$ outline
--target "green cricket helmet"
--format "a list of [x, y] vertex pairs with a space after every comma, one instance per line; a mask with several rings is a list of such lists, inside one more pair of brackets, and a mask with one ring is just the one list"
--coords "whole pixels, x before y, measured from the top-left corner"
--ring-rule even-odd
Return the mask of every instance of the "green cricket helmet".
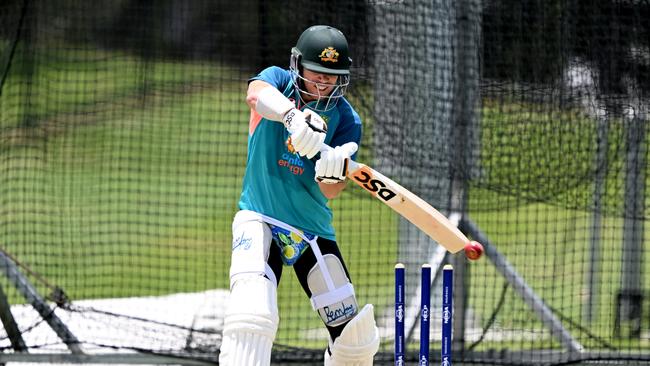
[[[322, 25], [315, 25], [305, 30], [298, 39], [296, 46], [292, 48], [291, 53], [290, 69], [293, 75], [293, 82], [300, 95], [302, 101], [304, 94], [315, 100], [315, 107], [312, 103], [312, 108], [318, 111], [326, 111], [336, 106], [336, 101], [344, 95], [350, 80], [350, 68], [352, 60], [349, 56], [348, 42], [342, 32], [330, 26]], [[311, 82], [303, 77], [302, 69], [307, 69], [314, 72], [339, 76], [335, 85], [327, 85], [334, 87], [328, 95], [315, 94], [307, 91], [304, 84]]]

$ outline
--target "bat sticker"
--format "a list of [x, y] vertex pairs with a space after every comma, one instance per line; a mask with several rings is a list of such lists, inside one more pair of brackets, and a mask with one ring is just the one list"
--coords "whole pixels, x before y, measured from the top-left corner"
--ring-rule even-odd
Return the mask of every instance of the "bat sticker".
[[385, 183], [380, 180], [373, 178], [371, 174], [364, 169], [358, 169], [360, 170], [353, 175], [354, 180], [362, 184], [362, 187], [371, 192], [374, 193], [385, 201], [388, 201], [398, 195], [390, 189], [388, 187]]

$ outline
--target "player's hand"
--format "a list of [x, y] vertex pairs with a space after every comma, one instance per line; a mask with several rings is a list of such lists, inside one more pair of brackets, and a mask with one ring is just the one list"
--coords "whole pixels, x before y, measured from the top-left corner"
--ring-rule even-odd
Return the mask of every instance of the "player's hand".
[[330, 149], [321, 152], [320, 158], [315, 165], [315, 179], [316, 181], [328, 184], [334, 184], [344, 181], [346, 178], [348, 163], [347, 159], [357, 151], [358, 145], [352, 141], [343, 145]]
[[292, 109], [283, 117], [283, 122], [291, 135], [291, 143], [296, 152], [301, 156], [305, 156], [309, 159], [313, 158], [323, 147], [327, 128], [325, 123], [321, 117], [314, 112], [310, 110], [301, 111], [297, 109]]

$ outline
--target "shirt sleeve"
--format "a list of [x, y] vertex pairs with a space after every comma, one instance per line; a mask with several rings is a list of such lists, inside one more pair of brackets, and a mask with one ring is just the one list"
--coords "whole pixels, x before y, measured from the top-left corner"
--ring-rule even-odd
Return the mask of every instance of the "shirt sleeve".
[[272, 66], [267, 68], [262, 71], [257, 75], [249, 79], [249, 83], [255, 80], [261, 80], [266, 82], [273, 86], [278, 90], [283, 91], [289, 84], [291, 80], [290, 72], [289, 71], [276, 66]]
[[[362, 135], [362, 124], [359, 116], [353, 108], [349, 107], [342, 110], [341, 123], [338, 127], [336, 133], [330, 142], [330, 146], [340, 146], [349, 142], [355, 142], [360, 148], [360, 144]], [[357, 153], [351, 156], [355, 161]]]

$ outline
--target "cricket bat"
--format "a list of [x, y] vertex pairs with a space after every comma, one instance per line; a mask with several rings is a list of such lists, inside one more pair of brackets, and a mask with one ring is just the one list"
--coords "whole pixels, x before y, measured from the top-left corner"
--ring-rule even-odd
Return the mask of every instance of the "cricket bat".
[[447, 249], [450, 253], [456, 253], [462, 250], [470, 241], [449, 219], [422, 199], [394, 181], [378, 172], [367, 165], [348, 159], [348, 168], [347, 177], [420, 229], [432, 239]]

